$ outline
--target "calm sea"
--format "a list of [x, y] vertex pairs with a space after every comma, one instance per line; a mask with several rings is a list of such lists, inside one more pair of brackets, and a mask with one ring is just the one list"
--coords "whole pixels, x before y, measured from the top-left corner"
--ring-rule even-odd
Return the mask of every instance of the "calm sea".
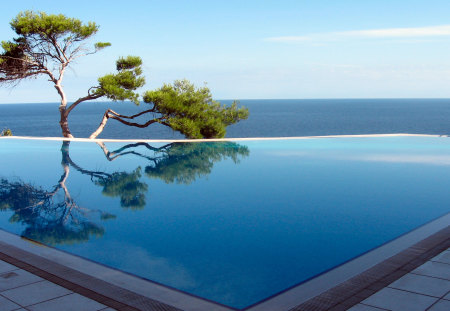
[[[299, 99], [297, 100], [241, 100], [240, 104], [250, 108], [250, 118], [227, 128], [227, 137], [277, 137], [323, 135], [394, 133], [413, 133], [450, 135], [450, 99]], [[0, 104], [0, 128], [10, 128], [16, 136], [61, 136], [57, 103], [39, 103], [37, 104]], [[105, 110], [109, 107], [122, 114], [134, 114], [146, 108], [144, 103], [138, 107], [130, 103], [115, 103], [99, 102], [97, 103], [83, 103], [72, 112], [69, 118], [69, 124], [74, 137], [87, 137], [98, 125]], [[131, 138], [150, 139], [162, 138], [171, 139], [183, 138], [183, 136], [161, 125], [153, 125], [143, 129], [125, 126], [111, 119], [99, 138], [118, 138], [127, 139]], [[232, 101], [220, 101], [228, 105]]]

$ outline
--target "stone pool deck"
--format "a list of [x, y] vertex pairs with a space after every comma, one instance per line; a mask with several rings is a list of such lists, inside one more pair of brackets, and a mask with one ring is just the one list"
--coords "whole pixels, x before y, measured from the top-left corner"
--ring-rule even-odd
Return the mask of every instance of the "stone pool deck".
[[[289, 310], [294, 311], [337, 311], [341, 310], [364, 311], [390, 310], [395, 311], [450, 311], [450, 225], [444, 229], [337, 286]], [[182, 309], [138, 297], [130, 293], [122, 293], [122, 297], [105, 294], [112, 289], [99, 293], [86, 286], [75, 285], [73, 278], [68, 280], [25, 262], [36, 256], [19, 250], [14, 250], [18, 258], [12, 257], [8, 247], [0, 242], [0, 302], [0, 311], [25, 310], [39, 311], [66, 310], [81, 310], [85, 311], [104, 310], [118, 310], [122, 311], [137, 310], [180, 310]], [[274, 305], [267, 307], [255, 305], [246, 310], [287, 310], [284, 308], [277, 309]], [[235, 310], [222, 306], [212, 306], [211, 310]], [[103, 283], [102, 287], [109, 287], [109, 284]], [[68, 276], [72, 273], [67, 269]], [[88, 283], [90, 277], [85, 277]]]
[[[328, 310], [373, 311], [387, 310], [400, 311], [445, 311], [450, 310], [450, 248], [447, 249], [397, 280], [386, 286], [352, 307], [346, 306], [333, 307]], [[38, 311], [80, 310], [87, 311], [138, 310], [129, 306], [122, 306], [117, 309], [112, 308], [51, 282], [36, 275], [19, 268], [4, 261], [0, 261], [0, 311], [23, 311], [27, 310]], [[294, 310], [318, 310], [312, 306], [305, 306]], [[360, 297], [356, 296], [352, 299], [356, 301]]]
[[355, 311], [399, 310], [421, 311], [423, 310], [436, 311], [443, 311], [450, 310], [450, 248], [449, 248], [409, 273], [385, 287], [353, 307], [348, 310]]

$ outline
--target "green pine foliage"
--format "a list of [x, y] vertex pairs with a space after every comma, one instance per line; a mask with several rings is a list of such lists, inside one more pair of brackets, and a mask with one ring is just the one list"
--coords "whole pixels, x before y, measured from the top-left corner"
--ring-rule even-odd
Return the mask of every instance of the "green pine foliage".
[[249, 113], [245, 107], [238, 108], [237, 101], [228, 107], [213, 100], [209, 88], [205, 87], [196, 88], [193, 84], [186, 80], [176, 80], [173, 85], [167, 84], [156, 90], [146, 92], [143, 97], [144, 102], [148, 103], [153, 105], [155, 111], [162, 115], [162, 123], [171, 127], [172, 129], [180, 132], [189, 138], [221, 138], [225, 136], [226, 132], [226, 127], [248, 117]]
[[[51, 75], [53, 67], [63, 71], [77, 56], [92, 54], [112, 44], [105, 42], [99, 42], [94, 44], [94, 48], [91, 52], [83, 42], [98, 32], [99, 26], [93, 22], [84, 23], [80, 20], [75, 18], [71, 18], [61, 14], [56, 15], [43, 12], [25, 11], [18, 14], [10, 23], [11, 28], [18, 36], [10, 41], [2, 41], [1, 45], [3, 51], [0, 55], [0, 82], [17, 82], [23, 79], [39, 75]], [[55, 74], [50, 80], [57, 79]]]
[[116, 63], [116, 68], [118, 72], [114, 74], [108, 74], [98, 79], [99, 85], [95, 92], [96, 95], [105, 96], [114, 101], [121, 100], [119, 101], [128, 100], [133, 102], [137, 105], [139, 105], [139, 94], [133, 91], [145, 84], [145, 79], [142, 75], [142, 61], [140, 57], [134, 56], [129, 56], [124, 58], [119, 58]]
[[73, 18], [69, 18], [62, 14], [57, 15], [49, 14], [42, 12], [25, 11], [18, 14], [16, 18], [11, 21], [10, 25], [17, 34], [25, 37], [32, 36], [44, 36], [55, 39], [59, 39], [64, 36], [64, 41], [82, 41], [94, 35], [100, 27], [93, 22], [88, 22], [87, 24], [83, 24], [80, 20]]

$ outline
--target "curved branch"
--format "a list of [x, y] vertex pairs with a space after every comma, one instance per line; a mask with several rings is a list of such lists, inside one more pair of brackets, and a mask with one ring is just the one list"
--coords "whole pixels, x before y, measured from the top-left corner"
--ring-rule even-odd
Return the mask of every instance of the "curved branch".
[[[89, 95], [80, 98], [73, 103], [67, 108], [65, 112], [66, 116], [68, 116], [71, 111], [79, 104], [84, 101], [92, 100], [97, 99], [105, 95], [103, 95], [98, 94], [98, 95], [87, 94]], [[92, 88], [88, 89], [91, 90]], [[89, 94], [89, 91], [88, 92]]]
[[109, 110], [110, 113], [118, 117], [128, 119], [133, 119], [147, 113], [154, 112], [155, 112], [155, 108], [153, 106], [153, 108], [143, 111], [137, 114], [131, 116], [127, 116], [119, 114], [114, 111], [110, 109]]
[[0, 58], [4, 58], [18, 61], [24, 62], [32, 65], [38, 66], [42, 65], [38, 63], [33, 61], [28, 60], [21, 58], [14, 57], [2, 55], [1, 57], [0, 55]]
[[150, 120], [143, 124], [136, 123], [132, 122], [127, 122], [129, 121], [124, 120], [120, 117], [118, 117], [114, 115], [113, 114], [110, 118], [118, 121], [126, 125], [131, 126], [142, 128], [148, 127], [150, 125], [154, 123], [160, 123], [161, 118], [158, 118]]
[[93, 178], [99, 178], [99, 179], [112, 177], [110, 176], [112, 175], [105, 172], [99, 171], [95, 171], [87, 170], [82, 168], [78, 165], [71, 159], [69, 154], [68, 151], [62, 151], [63, 155], [62, 155], [64, 164], [67, 164], [67, 167], [71, 166], [81, 173], [87, 175], [91, 176], [91, 180]]
[[150, 150], [154, 152], [158, 152], [172, 144], [169, 144], [159, 148], [153, 147], [147, 143], [143, 142], [140, 142], [132, 144], [128, 144], [114, 151], [110, 152], [104, 143], [100, 141], [96, 143], [100, 146], [104, 153], [108, 161], [113, 161], [118, 158], [124, 155], [129, 154], [137, 155], [138, 156], [153, 161], [156, 159], [134, 151], [130, 151], [122, 152], [125, 150], [136, 147], [143, 146]]
[[2, 62], [0, 62], [0, 82], [17, 81], [24, 79], [41, 74], [48, 74], [48, 68], [41, 63], [23, 58], [1, 55], [0, 56], [0, 60], [5, 60]]
[[123, 119], [133, 119], [139, 116], [150, 112], [154, 112], [154, 108], [151, 109], [147, 110], [132, 116], [122, 115], [116, 112], [111, 109], [109, 109], [105, 112], [101, 121], [98, 128], [90, 135], [89, 139], [95, 139], [103, 130], [109, 118], [116, 120], [126, 125], [131, 126], [142, 128], [148, 127], [150, 125], [154, 123], [162, 123], [165, 117], [163, 117], [152, 119], [143, 124], [136, 123], [132, 122], [129, 122]]

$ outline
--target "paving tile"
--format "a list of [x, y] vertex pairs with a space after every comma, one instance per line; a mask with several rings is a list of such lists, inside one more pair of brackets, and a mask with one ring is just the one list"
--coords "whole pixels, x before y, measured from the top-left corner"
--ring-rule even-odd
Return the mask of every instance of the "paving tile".
[[417, 274], [435, 277], [450, 280], [450, 265], [438, 262], [429, 261], [424, 264], [411, 272]]
[[101, 310], [108, 307], [88, 298], [74, 293], [69, 295], [64, 296], [26, 307], [32, 311], [61, 311], [61, 306], [64, 306], [64, 311], [94, 311]]
[[335, 306], [328, 309], [326, 310], [329, 311], [346, 311], [348, 310], [348, 306], [342, 305], [343, 304], [339, 304]]
[[25, 285], [37, 282], [43, 280], [43, 279], [28, 272], [23, 270], [15, 270], [10, 272], [0, 273], [0, 292], [6, 290]]
[[450, 300], [450, 293], [447, 294], [447, 295], [442, 298], [445, 299]]
[[23, 306], [27, 306], [55, 298], [72, 293], [72, 292], [62, 287], [47, 281], [39, 282], [23, 286], [2, 292], [2, 295], [18, 303]]
[[445, 251], [431, 259], [431, 261], [434, 261], [443, 263], [450, 264], [450, 251]]
[[125, 304], [114, 300], [109, 299], [103, 302], [104, 304], [109, 306], [113, 308], [114, 309], [119, 309], [125, 306]]
[[2, 296], [0, 296], [0, 310], [4, 311], [8, 311], [15, 310], [21, 307], [18, 305]]
[[0, 273], [8, 272], [13, 270], [17, 270], [18, 268], [15, 266], [3, 261], [0, 261]]
[[362, 303], [368, 305], [372, 306], [386, 309], [394, 311], [423, 311], [439, 299], [433, 297], [417, 294], [395, 289], [389, 288], [385, 288], [363, 301]]
[[432, 296], [440, 298], [447, 293], [450, 289], [450, 281], [445, 280], [426, 276], [414, 274], [408, 274], [389, 285], [390, 288], [395, 288]]
[[355, 294], [356, 297], [358, 297], [362, 298], [362, 300], [369, 297], [369, 296], [373, 295], [376, 291], [368, 289], [364, 289], [360, 291]]
[[351, 308], [347, 310], [350, 311], [378, 311], [385, 310], [387, 309], [382, 309], [374, 307], [361, 304], [359, 304], [354, 306]]
[[427, 310], [430, 311], [446, 311], [450, 310], [450, 301], [446, 300], [440, 300], [429, 309]]

